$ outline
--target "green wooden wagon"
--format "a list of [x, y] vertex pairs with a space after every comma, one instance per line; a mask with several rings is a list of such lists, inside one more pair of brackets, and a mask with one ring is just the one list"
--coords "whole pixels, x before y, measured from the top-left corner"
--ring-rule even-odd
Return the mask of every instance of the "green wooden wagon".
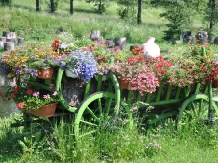
[[[125, 89], [120, 89], [118, 81], [115, 75], [111, 72], [108, 73], [105, 81], [101, 80], [103, 76], [98, 76], [98, 81], [94, 78], [91, 79], [86, 83], [81, 86], [82, 96], [78, 105], [72, 106], [66, 99], [66, 95], [64, 95], [63, 81], [69, 80], [76, 80], [73, 82], [80, 82], [79, 79], [71, 79], [67, 77], [64, 72], [64, 65], [56, 69], [55, 73], [51, 79], [47, 79], [31, 78], [25, 81], [29, 84], [38, 88], [52, 92], [57, 91], [59, 92], [60, 101], [57, 108], [58, 108], [54, 116], [60, 116], [73, 113], [74, 117], [74, 130], [75, 138], [78, 139], [82, 136], [96, 132], [99, 127], [110, 125], [111, 123], [115, 123], [119, 116], [120, 108], [124, 100], [127, 105], [123, 106], [128, 115], [130, 125], [132, 125], [132, 115], [130, 110], [130, 106], [135, 103], [140, 101], [142, 102], [139, 107], [142, 114], [148, 106], [152, 106], [155, 108], [148, 117], [149, 117], [147, 123], [152, 124], [169, 117], [176, 117], [178, 122], [182, 122], [183, 117], [189, 113], [191, 118], [197, 117], [207, 122], [212, 123], [218, 112], [218, 109], [216, 104], [217, 98], [213, 96], [212, 88], [211, 84], [205, 86], [198, 83], [194, 84], [189, 87], [184, 87], [184, 88], [167, 85], [162, 81], [156, 92], [152, 93], [148, 93], [144, 96], [142, 96], [136, 91], [129, 91]], [[78, 86], [74, 84], [71, 81], [71, 89], [77, 89]], [[55, 87], [51, 89], [48, 87], [52, 83], [56, 83]], [[82, 132], [82, 127], [80, 127], [85, 125], [88, 130]]]

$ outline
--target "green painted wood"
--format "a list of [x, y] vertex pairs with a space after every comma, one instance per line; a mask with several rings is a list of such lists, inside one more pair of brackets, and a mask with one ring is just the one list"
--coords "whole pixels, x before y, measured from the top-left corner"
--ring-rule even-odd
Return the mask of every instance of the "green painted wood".
[[98, 75], [98, 80], [97, 85], [96, 92], [100, 91], [102, 86], [102, 76], [100, 75]]
[[118, 115], [121, 101], [121, 93], [118, 81], [116, 76], [110, 71], [107, 75], [111, 80], [112, 82], [113, 87], [114, 87], [116, 98], [116, 106], [118, 109], [117, 108], [117, 113]]
[[164, 82], [161, 82], [159, 87], [158, 90], [156, 100], [156, 102], [160, 101], [160, 99], [162, 91], [164, 84]]
[[133, 91], [128, 91], [127, 102], [127, 104], [131, 104], [132, 97], [133, 95]]
[[193, 101], [198, 100], [204, 100], [209, 102], [211, 106], [208, 106], [212, 108], [216, 111], [216, 114], [218, 114], [218, 109], [216, 105], [212, 99], [208, 98], [210, 97], [204, 94], [194, 94], [192, 95], [184, 101], [179, 111], [178, 121], [180, 121], [182, 119], [183, 113], [188, 105], [192, 103]]
[[172, 88], [172, 86], [168, 86], [167, 92], [165, 100], [169, 100], [170, 99], [170, 95], [172, 91], [173, 86]]
[[185, 89], [184, 87], [184, 94], [185, 92], [184, 97], [188, 97], [190, 93], [191, 89], [190, 87], [186, 87]]
[[151, 102], [143, 104], [139, 104], [139, 108], [142, 108], [148, 106], [158, 106], [172, 104], [176, 104], [180, 103], [184, 101], [185, 100], [180, 98], [178, 99], [173, 99], [167, 100], [163, 100], [156, 102]]
[[142, 96], [141, 95], [138, 91], [137, 97], [137, 101], [141, 101]]
[[[119, 111], [119, 108], [116, 108], [116, 112], [115, 112], [111, 110], [111, 111], [104, 109], [103, 108], [102, 102], [101, 100], [106, 98], [116, 100], [116, 96], [114, 93], [106, 92], [96, 92], [96, 93], [89, 95], [83, 102], [78, 110], [74, 123], [74, 132], [76, 140], [78, 141], [80, 137], [82, 137], [88, 134], [94, 133], [99, 125], [99, 123], [102, 121], [99, 119], [104, 118], [102, 119], [112, 116], [110, 117], [115, 118], [114, 114], [115, 115], [117, 115]], [[88, 132], [80, 132], [80, 128], [82, 124], [85, 124], [90, 126], [91, 127], [92, 127]], [[95, 111], [94, 113], [92, 110], [94, 108], [91, 108], [89, 107], [90, 103], [94, 102], [94, 101], [98, 102], [98, 107], [94, 109]], [[85, 115], [88, 114], [92, 117], [93, 121], [94, 122], [91, 122], [84, 120], [83, 116]], [[107, 109], [115, 109], [114, 107], [110, 107], [106, 106]], [[112, 113], [113, 114], [109, 116], [108, 113]], [[95, 125], [96, 128], [94, 128]]]
[[206, 94], [208, 93], [209, 85], [206, 85], [204, 90], [203, 93]]
[[48, 85], [52, 84], [52, 79], [45, 79], [45, 84]]
[[179, 113], [175, 111], [171, 111], [173, 112], [163, 113], [159, 115], [156, 114], [155, 116], [152, 116], [156, 118], [148, 120], [149, 125], [150, 124], [153, 124], [161, 120], [172, 117], [173, 115], [177, 115]]
[[200, 93], [199, 92], [201, 85], [200, 83], [197, 83], [195, 89], [194, 94]]
[[86, 85], [84, 93], [84, 98], [85, 98], [89, 95], [91, 83], [91, 78], [86, 84]]
[[60, 90], [61, 86], [62, 77], [63, 75], [64, 69], [59, 68], [57, 73], [56, 82], [55, 89], [56, 91]]
[[149, 103], [151, 99], [152, 94], [151, 93], [147, 93], [146, 102], [147, 103]]
[[181, 91], [181, 87], [177, 87], [177, 89], [175, 99], [178, 99], [180, 96]]

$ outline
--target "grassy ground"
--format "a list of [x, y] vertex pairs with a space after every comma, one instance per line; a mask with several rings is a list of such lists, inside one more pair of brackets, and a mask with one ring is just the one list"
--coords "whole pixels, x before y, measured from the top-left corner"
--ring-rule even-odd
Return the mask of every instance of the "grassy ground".
[[[197, 123], [193, 123], [192, 126], [185, 125], [179, 132], [175, 130], [175, 125], [169, 120], [162, 123], [164, 124], [148, 130], [139, 125], [139, 123], [135, 123], [135, 129], [130, 130], [124, 126], [121, 126], [115, 130], [99, 130], [95, 136], [83, 138], [83, 140], [75, 146], [75, 141], [73, 137], [73, 119], [65, 119], [55, 123], [47, 121], [40, 123], [33, 124], [27, 129], [22, 127], [16, 128], [11, 128], [12, 117], [7, 119], [0, 119], [0, 162], [9, 163], [19, 163], [58, 162], [70, 162], [68, 163], [74, 162], [83, 163], [87, 162], [104, 163], [108, 162], [131, 163], [139, 163], [143, 162], [154, 163], [182, 163], [186, 162], [203, 163], [214, 163], [218, 161], [218, 130], [217, 126], [207, 126]], [[15, 116], [18, 117], [19, 113]]]
[[[131, 163], [160, 163], [192, 163], [213, 163], [218, 162], [218, 130], [217, 126], [206, 126], [196, 123], [190, 126], [186, 126], [178, 132], [175, 129], [175, 124], [171, 121], [166, 121], [161, 125], [148, 130], [139, 125], [139, 123], [135, 123], [136, 127], [132, 130], [130, 130], [124, 126], [120, 126], [118, 130], [108, 130], [110, 131], [101, 130], [93, 137], [89, 137], [76, 146], [73, 136], [73, 119], [66, 118], [59, 123], [47, 121], [40, 123], [32, 124], [27, 130], [23, 127], [11, 128], [10, 124], [14, 121], [13, 117], [20, 118], [20, 113], [7, 118], [0, 118], [0, 162], [7, 163], [34, 163], [43, 162], [47, 163], [60, 162], [66, 163], [70, 162], [87, 163], [95, 163], [99, 162], [104, 163], [108, 162]], [[26, 41], [43, 41], [50, 44], [60, 31], [66, 31], [73, 34], [76, 37], [84, 36], [89, 38], [90, 30], [100, 30], [103, 38], [112, 38], [120, 36], [126, 36], [128, 45], [143, 43], [148, 36], [153, 36], [157, 38], [157, 42], [163, 50], [168, 49], [178, 55], [184, 52], [188, 45], [173, 45], [162, 40], [163, 32], [166, 28], [164, 24], [166, 23], [163, 19], [159, 19], [158, 16], [162, 9], [155, 9], [149, 8], [143, 11], [142, 19], [143, 23], [139, 25], [133, 23], [120, 20], [116, 13], [116, 4], [112, 5], [109, 9], [103, 16], [94, 14], [91, 6], [81, 1], [74, 1], [75, 9], [74, 15], [70, 16], [68, 13], [68, 7], [64, 4], [61, 5], [61, 9], [54, 15], [50, 15], [46, 12], [46, 7], [42, 6], [42, 11], [39, 13], [35, 13], [35, 4], [27, 0], [15, 0], [11, 8], [0, 8], [0, 31], [4, 31], [15, 30], [20, 37], [24, 37]], [[211, 45], [215, 53], [218, 53], [218, 49], [216, 45]]]

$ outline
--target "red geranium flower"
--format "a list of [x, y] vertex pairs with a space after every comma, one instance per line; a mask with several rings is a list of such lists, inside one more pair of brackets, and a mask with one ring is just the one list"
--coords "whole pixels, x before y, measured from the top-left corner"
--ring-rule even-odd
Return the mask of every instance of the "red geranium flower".
[[21, 102], [17, 104], [16, 105], [18, 109], [21, 109], [26, 105], [22, 102]]
[[29, 95], [33, 93], [32, 89], [29, 88], [29, 89], [25, 92]]
[[13, 93], [12, 93], [8, 96], [12, 99], [15, 98], [15, 94]]

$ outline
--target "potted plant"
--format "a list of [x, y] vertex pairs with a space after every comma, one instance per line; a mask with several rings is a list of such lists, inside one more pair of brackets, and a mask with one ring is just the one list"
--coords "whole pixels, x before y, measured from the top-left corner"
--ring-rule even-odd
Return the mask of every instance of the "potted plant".
[[122, 79], [125, 83], [128, 83], [128, 90], [135, 90], [139, 91], [142, 96], [147, 92], [149, 92], [151, 93], [156, 91], [156, 87], [159, 86], [159, 82], [157, 77], [155, 73], [152, 68], [152, 67], [146, 65], [144, 57], [140, 56], [136, 56], [138, 57], [129, 57], [131, 58], [127, 61], [129, 62], [124, 62], [116, 63], [116, 64], [112, 66], [111, 71], [114, 72], [120, 82], [121, 82]]
[[66, 64], [66, 70], [69, 70], [76, 75], [85, 82], [89, 82], [87, 81], [92, 78], [98, 71], [97, 66], [98, 68], [98, 64], [95, 59], [93, 55], [90, 51], [78, 49], [79, 50], [73, 51], [68, 55], [67, 56], [63, 56], [63, 60]]
[[[7, 87], [5, 92], [3, 93], [1, 93], [2, 99], [3, 101], [8, 100], [12, 100], [15, 102], [18, 109], [24, 112], [29, 112], [27, 113], [35, 114], [39, 116], [45, 117], [49, 117], [54, 115], [59, 99], [58, 93], [59, 92], [55, 91], [52, 93], [44, 92], [44, 93], [40, 90], [33, 90], [29, 85], [22, 83], [18, 82], [17, 85], [12, 87], [10, 86]], [[52, 83], [50, 88], [52, 89], [53, 85]]]
[[[8, 69], [8, 75], [12, 76], [19, 75], [21, 80], [31, 75], [33, 76], [37, 76], [40, 74], [41, 70], [38, 69], [47, 69], [48, 69], [55, 66], [59, 66], [59, 65], [61, 61], [61, 56], [56, 52], [55, 52], [49, 47], [39, 43], [30, 43], [23, 47], [18, 47], [18, 48], [4, 54], [4, 57], [3, 62], [7, 65]], [[38, 71], [38, 70], [39, 70], [39, 74]]]

